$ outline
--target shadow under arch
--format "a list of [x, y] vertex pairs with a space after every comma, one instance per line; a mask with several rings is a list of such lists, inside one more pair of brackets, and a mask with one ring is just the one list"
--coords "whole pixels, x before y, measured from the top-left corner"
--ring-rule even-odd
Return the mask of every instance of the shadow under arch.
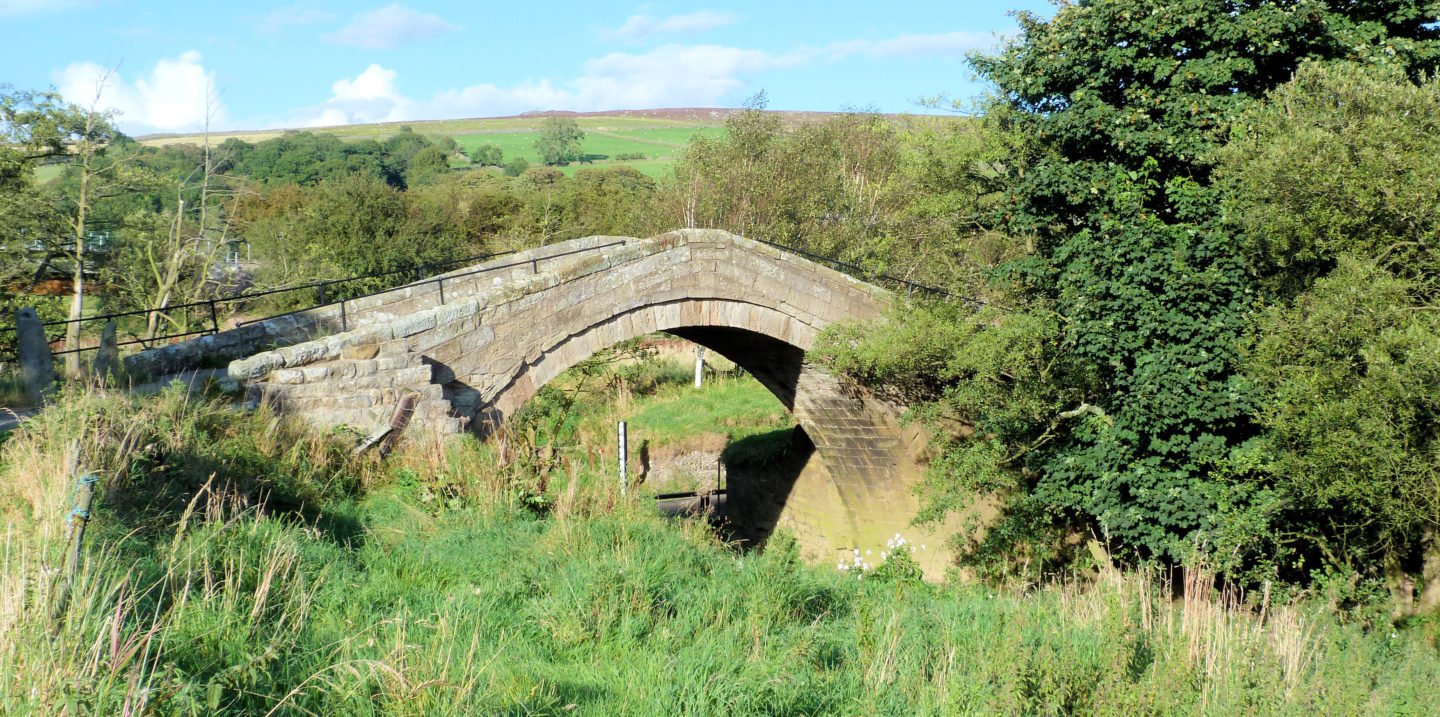
[[[807, 429], [805, 412], [796, 413], [797, 399], [803, 392], [802, 375], [824, 370], [805, 364], [805, 355], [819, 331], [778, 310], [756, 304], [717, 297], [704, 297], [635, 306], [560, 337], [533, 357], [514, 355], [496, 357], [492, 351], [477, 355], [461, 354], [447, 361], [437, 360], [442, 351], [427, 353], [427, 361], [438, 370], [432, 382], [464, 384], [448, 387], [458, 417], [470, 419], [471, 430], [482, 436], [492, 431], [555, 377], [603, 350], [620, 343], [662, 331], [690, 340], [727, 358], [756, 377]], [[497, 377], [483, 372], [483, 367], [506, 363], [514, 367], [509, 376]], [[488, 345], [504, 352], [505, 337], [499, 335]]]
[[320, 424], [376, 425], [405, 391], [420, 394], [410, 431], [447, 435], [467, 429], [482, 435], [497, 426], [558, 374], [606, 347], [653, 332], [666, 331], [697, 341], [749, 370], [785, 404], [814, 446], [824, 478], [797, 480], [783, 509], [786, 526], [793, 529], [809, 557], [832, 559], [838, 550], [881, 549], [897, 531], [911, 536], [919, 502], [911, 491], [922, 478], [917, 438], [898, 422], [900, 408], [846, 385], [804, 358], [821, 329], [838, 321], [878, 319], [892, 300], [888, 292], [769, 246], [715, 230], [680, 230], [573, 257], [546, 270], [476, 280], [449, 303], [395, 316], [372, 327], [262, 353], [231, 364], [231, 375], [250, 382], [246, 390], [283, 395], [287, 409]]
[[[812, 343], [817, 332], [813, 328], [769, 307], [721, 299], [693, 299], [640, 306], [562, 337], [532, 361], [521, 361], [507, 381], [477, 386], [466, 381], [493, 357], [460, 355], [445, 363], [425, 356], [433, 371], [432, 380], [443, 385], [457, 417], [468, 420], [472, 431], [482, 438], [497, 429], [551, 380], [600, 351], [623, 342], [662, 331], [693, 342], [728, 359], [757, 379], [794, 417], [797, 424], [791, 450], [782, 463], [767, 473], [764, 483], [742, 484], [729, 507], [740, 514], [744, 538], [758, 544], [774, 532], [802, 474], [810, 481], [809, 492], [820, 494], [820, 501], [831, 504], [830, 511], [846, 502], [811, 434], [824, 431], [815, 424], [815, 413], [796, 409], [807, 405], [806, 389], [817, 384], [827, 386], [834, 382], [807, 380], [824, 371], [805, 362], [805, 349], [794, 342]], [[843, 535], [856, 532], [854, 516], [845, 516]], [[470, 404], [475, 412], [465, 413]]]
[[[691, 341], [729, 360], [758, 380], [797, 421], [784, 458], [762, 471], [754, 469], [726, 470], [730, 477], [727, 504], [733, 522], [732, 535], [752, 547], [761, 547], [780, 524], [798, 482], [805, 476], [809, 493], [818, 493], [824, 503], [841, 504], [845, 501], [810, 433], [824, 430], [815, 424], [812, 412], [796, 411], [797, 397], [816, 382], [801, 379], [823, 371], [805, 363], [805, 350], [785, 340], [747, 328], [728, 326], [661, 326], [647, 320], [662, 312], [637, 311], [641, 318], [603, 322], [588, 333], [567, 337], [567, 343], [553, 347], [535, 365], [527, 364], [488, 405], [479, 407], [471, 425], [478, 436], [487, 436], [551, 380], [598, 352], [627, 340], [661, 331]], [[742, 304], [694, 309], [713, 316], [738, 317], [752, 325], [761, 325], [809, 338], [804, 329], [786, 325], [787, 320], [762, 307]], [[459, 396], [481, 396], [481, 391], [457, 378], [465, 368], [430, 361], [437, 379], [446, 378], [446, 393], [452, 396], [452, 404], [464, 405]], [[857, 531], [855, 517], [847, 516], [845, 534]], [[587, 347], [588, 354], [566, 349], [568, 341]], [[599, 341], [605, 345], [590, 350]]]

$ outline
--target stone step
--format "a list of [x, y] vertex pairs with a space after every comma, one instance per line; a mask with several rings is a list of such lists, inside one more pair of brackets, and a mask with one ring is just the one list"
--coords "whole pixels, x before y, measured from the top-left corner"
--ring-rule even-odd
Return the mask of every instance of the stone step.
[[[346, 379], [332, 379], [310, 383], [292, 384], [283, 384], [285, 395], [293, 398], [308, 397], [324, 397], [342, 395], [358, 391], [383, 390], [412, 387], [406, 383], [397, 383], [397, 378], [392, 374], [376, 374], [376, 375]], [[421, 386], [413, 386], [419, 391]]]
[[251, 388], [268, 394], [288, 413], [313, 413], [323, 415], [339, 411], [376, 408], [387, 412], [392, 411], [403, 395], [408, 392], [420, 393], [422, 403], [429, 401], [444, 401], [442, 387], [434, 384], [412, 387], [407, 386], [387, 388], [346, 388], [336, 385], [331, 392], [315, 395], [308, 395], [295, 391], [296, 387], [276, 384], [252, 384]]
[[389, 376], [392, 380], [390, 385], [404, 385], [430, 382], [432, 374], [432, 368], [407, 357], [388, 357], [379, 359], [331, 361], [303, 367], [277, 370], [270, 373], [266, 378], [269, 383], [293, 385], [342, 381], [348, 385], [354, 381], [376, 376]]

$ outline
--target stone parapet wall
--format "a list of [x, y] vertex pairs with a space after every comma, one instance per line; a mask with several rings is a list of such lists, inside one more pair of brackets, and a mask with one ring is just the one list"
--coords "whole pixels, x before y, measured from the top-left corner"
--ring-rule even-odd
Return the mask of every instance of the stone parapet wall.
[[[319, 425], [349, 424], [365, 434], [385, 423], [403, 395], [415, 392], [420, 398], [408, 431], [448, 434], [469, 430], [483, 435], [513, 414], [550, 379], [604, 348], [653, 332], [667, 331], [709, 347], [756, 376], [793, 414], [814, 448], [815, 463], [783, 490], [761, 491], [753, 502], [782, 505], [777, 523], [800, 535], [807, 556], [832, 559], [838, 550], [879, 549], [893, 534], [918, 535], [909, 524], [920, 507], [912, 490], [922, 477], [914, 432], [900, 425], [900, 408], [846, 386], [804, 358], [822, 328], [841, 320], [877, 320], [892, 300], [888, 292], [781, 250], [718, 231], [682, 230], [645, 239], [589, 238], [543, 248], [544, 260], [540, 253], [503, 258], [483, 274], [448, 277], [442, 304], [438, 284], [416, 285], [348, 304], [344, 328], [326, 325], [334, 313], [287, 317], [257, 324], [248, 334], [223, 333], [209, 338], [209, 348], [233, 352], [229, 375], [245, 384], [252, 401], [268, 401]], [[937, 574], [946, 559], [937, 538], [935, 554], [921, 557], [928, 573]], [[307, 337], [325, 328], [330, 334]]]
[[624, 237], [594, 236], [554, 245], [539, 247], [509, 254], [369, 296], [262, 320], [217, 333], [136, 353], [124, 359], [127, 370], [134, 375], [161, 375], [199, 368], [208, 363], [246, 358], [259, 351], [294, 345], [360, 328], [392, 322], [423, 310], [472, 298], [498, 286], [508, 285], [521, 276], [552, 270], [555, 263], [576, 260], [606, 245], [636, 240]]

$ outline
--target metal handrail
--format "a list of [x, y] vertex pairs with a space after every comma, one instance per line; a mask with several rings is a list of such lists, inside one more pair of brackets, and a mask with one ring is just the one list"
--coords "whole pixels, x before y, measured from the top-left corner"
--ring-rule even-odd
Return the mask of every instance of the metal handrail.
[[[73, 323], [83, 323], [124, 317], [157, 314], [177, 310], [228, 303], [278, 294], [317, 288], [323, 288], [333, 285], [400, 274], [414, 273], [483, 260], [516, 253], [512, 250], [435, 263], [409, 268], [314, 282], [293, 286], [239, 294], [183, 304], [175, 304], [157, 308], [139, 309], [102, 315], [46, 322], [41, 325], [46, 327], [67, 325]], [[2, 331], [15, 331], [15, 326], [0, 326]], [[388, 291], [398, 287], [381, 291]]]
[[[75, 319], [46, 322], [42, 326], [57, 326], [106, 320], [120, 317], [149, 315], [198, 307], [209, 307], [210, 327], [198, 330], [119, 342], [115, 346], [157, 345], [172, 339], [220, 333], [217, 305], [288, 292], [327, 287], [332, 285], [400, 274], [419, 273], [519, 253], [512, 250], [470, 257], [411, 268], [309, 283], [302, 285], [240, 294], [197, 302], [169, 306], [159, 309], [143, 309]], [[345, 311], [345, 303], [395, 291], [402, 288], [438, 284], [443, 305], [444, 282], [507, 268], [528, 265], [534, 267], [540, 262], [626, 244], [624, 239], [604, 244], [526, 259], [515, 262], [482, 268], [458, 274], [444, 275], [387, 288], [353, 297], [319, 303], [302, 308], [237, 323], [234, 328], [337, 305], [341, 307], [342, 330], [348, 330], [348, 317]], [[56, 356], [95, 350], [99, 346], [83, 346], [52, 352]], [[13, 331], [15, 327], [0, 327]]]
[[[208, 307], [211, 326], [198, 330], [119, 342], [116, 347], [140, 344], [157, 345], [173, 339], [220, 333], [217, 305], [291, 292], [326, 288], [334, 285], [401, 274], [414, 274], [519, 253], [513, 250], [480, 255], [408, 268], [309, 283], [300, 285], [246, 293], [154, 309], [142, 309], [81, 318], [45, 322], [42, 326], [47, 327], [99, 321], [132, 316], [148, 316], [178, 310]], [[535, 268], [539, 261], [555, 259], [626, 244], [625, 239], [608, 243], [510, 263], [476, 269], [465, 273], [438, 276], [335, 301], [325, 301], [302, 308], [237, 323], [235, 328], [333, 306], [340, 305], [342, 331], [348, 330], [348, 317], [345, 307], [346, 303], [387, 293], [403, 288], [437, 284], [442, 306], [444, 302], [444, 282], [528, 264]], [[944, 298], [954, 298], [954, 294], [943, 289], [884, 274], [872, 272], [858, 265], [832, 257], [762, 239], [751, 239], [759, 243], [818, 262], [875, 283], [886, 282], [906, 288], [907, 296], [913, 296], [916, 292]], [[54, 352], [56, 356], [98, 349], [97, 346], [69, 348]], [[16, 326], [0, 326], [0, 331], [16, 331]]]
[[[219, 333], [219, 324], [216, 306], [260, 297], [319, 288], [323, 289], [333, 285], [400, 274], [425, 272], [511, 254], [513, 251], [490, 253], [403, 269], [307, 283], [299, 285], [253, 292], [248, 292], [196, 302], [171, 305], [159, 308], [141, 309], [72, 319], [43, 322], [42, 327], [63, 326], [134, 316], [149, 316], [207, 306], [210, 316], [210, 328], [137, 339], [117, 343], [117, 347], [122, 346], [160, 344], [173, 339]], [[55, 351], [52, 355], [63, 355], [98, 349], [95, 345]], [[16, 331], [16, 326], [0, 326], [0, 331]], [[49, 338], [51, 342], [63, 339], [63, 335]]]
[[907, 296], [913, 295], [916, 291], [946, 298], [954, 298], [954, 294], [943, 289], [884, 274], [875, 273], [857, 265], [836, 258], [823, 255], [761, 239], [753, 239], [753, 241], [804, 257], [811, 260], [848, 270], [841, 273], [858, 273], [860, 278], [875, 282], [884, 281], [903, 286], [907, 289]]
[[486, 267], [459, 274], [444, 275], [362, 295], [325, 303], [249, 321], [237, 322], [236, 327], [242, 326], [336, 305], [342, 306], [342, 330], [348, 330], [348, 322], [343, 310], [345, 302], [358, 300], [391, 292], [402, 288], [423, 286], [434, 283], [439, 285], [441, 304], [444, 304], [443, 286], [445, 280], [453, 280], [504, 269], [528, 265], [535, 269], [538, 262], [626, 244], [625, 239], [609, 243], [540, 257], [535, 257], [508, 264]]

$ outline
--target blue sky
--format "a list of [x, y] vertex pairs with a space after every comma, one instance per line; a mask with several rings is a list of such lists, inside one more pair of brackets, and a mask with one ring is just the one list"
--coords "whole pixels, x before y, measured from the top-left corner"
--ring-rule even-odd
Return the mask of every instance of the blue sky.
[[119, 109], [121, 127], [132, 133], [198, 131], [208, 111], [215, 129], [317, 126], [362, 122], [497, 116], [547, 109], [590, 110], [734, 106], [763, 89], [772, 109], [829, 111], [864, 107], [890, 112], [922, 112], [915, 99], [940, 94], [966, 98], [982, 92], [964, 61], [966, 51], [993, 47], [1016, 27], [1008, 11], [1021, 8], [1048, 15], [1053, 8], [1044, 0], [986, 2], [774, 1], [608, 3], [531, 0], [496, 2], [413, 0], [398, 3], [313, 0], [225, 3], [190, 0], [0, 0], [0, 82], [27, 89], [56, 88], [74, 103], [89, 106], [101, 76], [107, 76], [100, 104]]

